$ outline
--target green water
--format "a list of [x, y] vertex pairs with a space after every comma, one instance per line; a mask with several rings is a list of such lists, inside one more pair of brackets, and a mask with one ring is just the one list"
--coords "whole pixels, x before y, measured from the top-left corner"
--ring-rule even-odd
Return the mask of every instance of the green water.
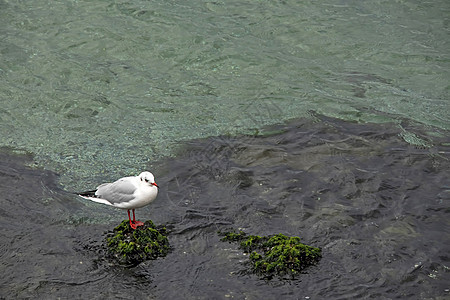
[[[399, 122], [409, 119], [421, 124], [431, 137], [447, 135], [449, 130], [450, 26], [450, 2], [442, 0], [429, 2], [419, 1], [117, 1], [0, 1], [0, 145], [34, 153], [36, 164], [61, 174], [61, 182], [67, 189], [80, 189], [122, 175], [135, 174], [151, 165], [159, 158], [172, 155], [181, 141], [216, 135], [254, 132], [262, 126], [300, 117], [309, 117], [311, 111], [333, 117], [361, 122]], [[402, 135], [410, 140], [415, 134], [406, 132]]]

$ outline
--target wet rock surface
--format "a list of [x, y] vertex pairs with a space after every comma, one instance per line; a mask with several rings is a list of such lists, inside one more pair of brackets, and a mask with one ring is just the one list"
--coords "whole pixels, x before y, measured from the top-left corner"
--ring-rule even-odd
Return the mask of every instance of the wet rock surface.
[[[122, 220], [124, 211], [88, 202], [58, 188], [57, 174], [32, 167], [32, 156], [4, 150], [0, 157], [0, 255], [2, 276], [0, 294], [8, 299], [53, 297], [100, 298], [128, 298], [131, 294], [138, 298], [179, 298], [181, 292], [185, 299], [204, 299], [245, 296], [249, 299], [273, 298], [296, 299], [305, 297], [342, 299], [357, 298], [448, 298], [450, 235], [448, 171], [450, 167], [448, 138], [437, 137], [425, 147], [405, 141], [405, 131], [424, 141], [427, 128], [405, 122], [398, 124], [359, 124], [324, 118], [318, 122], [299, 120], [274, 128], [274, 134], [256, 136], [220, 137], [194, 141], [180, 151], [177, 157], [155, 163], [152, 171], [157, 175], [160, 192], [155, 202], [139, 210], [140, 219], [151, 219], [156, 224], [166, 224], [169, 235], [171, 250], [164, 259], [146, 260], [129, 268], [111, 262], [104, 250], [105, 234]], [[283, 235], [301, 237], [301, 243], [321, 248], [322, 259], [313, 267], [304, 269], [298, 278], [288, 284], [276, 276], [267, 283], [255, 274], [245, 274], [243, 262], [249, 259], [237, 245], [221, 242], [217, 232], [231, 227], [262, 236]]]

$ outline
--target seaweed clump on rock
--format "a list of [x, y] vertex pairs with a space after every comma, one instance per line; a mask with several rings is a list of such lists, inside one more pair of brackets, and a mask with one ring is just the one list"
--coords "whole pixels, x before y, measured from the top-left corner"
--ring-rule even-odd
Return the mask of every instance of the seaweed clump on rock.
[[146, 260], [154, 259], [166, 256], [170, 248], [168, 240], [166, 236], [166, 227], [157, 228], [152, 221], [148, 220], [144, 222], [144, 225], [139, 227], [135, 230], [130, 227], [128, 219], [124, 221], [116, 227], [114, 229], [106, 238], [109, 254], [121, 264], [130, 266], [134, 266]]
[[299, 237], [289, 237], [282, 234], [267, 236], [248, 235], [242, 231], [237, 232], [231, 231], [229, 232], [219, 232], [219, 234], [224, 236], [220, 241], [240, 242], [240, 247], [245, 252], [250, 254], [250, 260], [252, 267], [252, 271], [264, 278], [271, 279], [276, 275], [282, 278], [289, 277], [293, 279], [303, 270], [308, 266], [316, 264], [321, 259], [321, 249], [302, 244]]

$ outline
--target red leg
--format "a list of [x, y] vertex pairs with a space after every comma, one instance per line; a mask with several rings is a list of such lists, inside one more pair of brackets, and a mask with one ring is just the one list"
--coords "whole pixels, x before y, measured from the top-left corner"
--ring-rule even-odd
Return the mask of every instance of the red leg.
[[133, 221], [135, 224], [136, 219], [135, 221], [135, 209], [132, 209], [133, 215]]
[[[135, 225], [134, 221], [132, 222], [130, 214], [130, 210], [127, 211], [128, 213], [130, 225], [132, 229], [136, 229], [136, 225]], [[134, 219], [134, 209], [133, 211], [133, 221]]]
[[136, 221], [135, 218], [135, 209], [132, 209], [133, 213], [133, 222], [135, 226], [134, 230], [135, 229], [137, 228], [135, 227], [142, 226], [144, 225], [144, 223], [140, 221]]

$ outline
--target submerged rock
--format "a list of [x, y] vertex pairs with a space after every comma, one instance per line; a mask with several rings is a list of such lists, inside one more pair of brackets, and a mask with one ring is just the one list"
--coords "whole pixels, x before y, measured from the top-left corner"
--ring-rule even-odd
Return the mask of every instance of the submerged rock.
[[289, 237], [282, 234], [267, 236], [248, 235], [242, 231], [237, 232], [231, 231], [223, 233], [219, 232], [219, 234], [224, 236], [220, 241], [240, 242], [240, 247], [245, 252], [250, 254], [250, 260], [252, 267], [252, 271], [262, 277], [269, 279], [276, 275], [282, 278], [287, 277], [294, 278], [304, 269], [309, 266], [317, 263], [321, 257], [321, 249], [302, 244], [299, 237]]
[[139, 226], [136, 230], [132, 229], [128, 220], [124, 220], [121, 224], [114, 228], [114, 230], [106, 237], [107, 247], [110, 255], [114, 258], [121, 264], [134, 266], [146, 260], [154, 259], [166, 256], [170, 248], [168, 240], [166, 236], [166, 227], [157, 228], [151, 220], [145, 221], [143, 226]]

